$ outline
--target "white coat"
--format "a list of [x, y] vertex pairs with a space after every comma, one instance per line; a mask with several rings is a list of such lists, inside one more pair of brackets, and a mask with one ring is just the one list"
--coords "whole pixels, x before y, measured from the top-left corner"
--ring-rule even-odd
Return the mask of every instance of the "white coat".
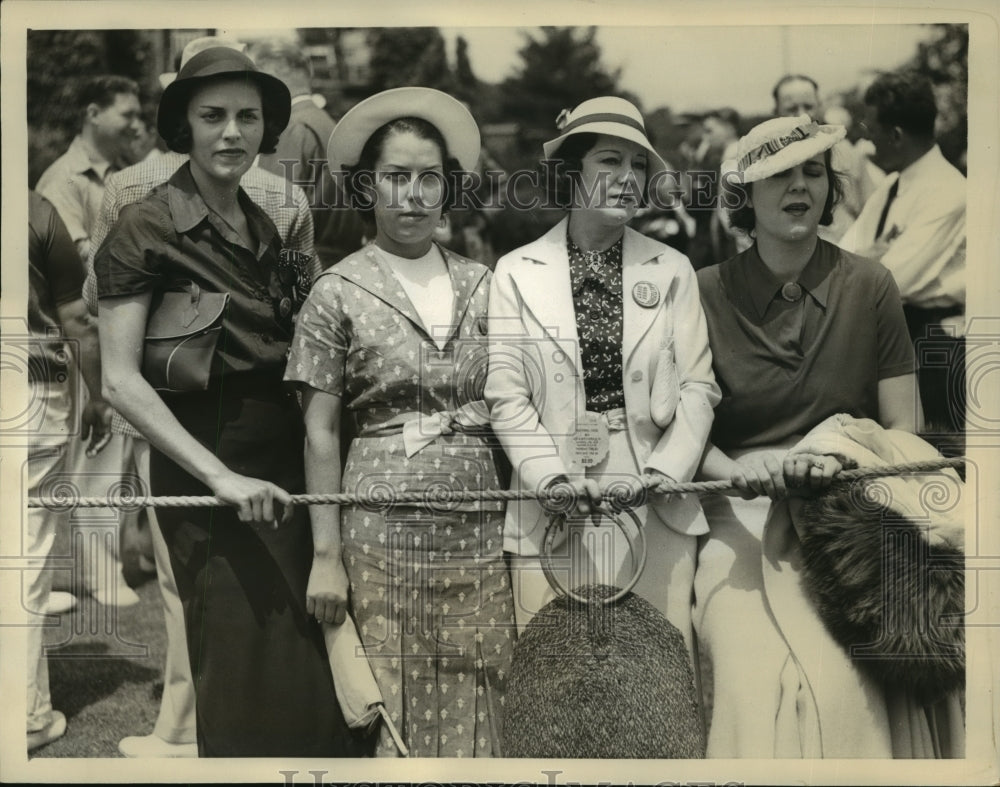
[[[564, 219], [539, 239], [504, 256], [497, 264], [489, 295], [490, 362], [485, 391], [493, 427], [513, 466], [512, 490], [536, 490], [554, 476], [583, 477], [585, 468], [574, 462], [568, 447], [578, 417], [587, 410], [566, 240], [568, 219]], [[700, 462], [720, 395], [712, 370], [712, 360], [694, 271], [685, 255], [626, 227], [623, 243], [623, 383], [629, 442], [637, 469], [655, 469], [677, 481], [690, 481]], [[519, 501], [508, 505], [504, 539], [506, 551], [522, 555], [538, 555], [547, 519], [536, 501]], [[696, 496], [651, 496], [649, 514], [678, 533], [694, 536], [707, 532], [707, 524]], [[656, 288], [657, 302], [643, 307], [632, 291], [639, 284], [648, 293], [650, 284]]]

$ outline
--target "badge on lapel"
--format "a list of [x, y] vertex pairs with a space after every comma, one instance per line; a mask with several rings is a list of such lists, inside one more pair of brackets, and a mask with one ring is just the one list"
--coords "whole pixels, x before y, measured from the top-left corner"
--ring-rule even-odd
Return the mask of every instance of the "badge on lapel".
[[656, 285], [648, 281], [640, 281], [633, 286], [632, 291], [632, 296], [635, 302], [640, 306], [646, 308], [653, 308], [660, 302], [660, 294]]

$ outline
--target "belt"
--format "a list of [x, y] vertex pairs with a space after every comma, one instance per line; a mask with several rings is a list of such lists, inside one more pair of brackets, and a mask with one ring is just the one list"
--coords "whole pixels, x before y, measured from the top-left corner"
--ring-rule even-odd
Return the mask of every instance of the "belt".
[[362, 429], [361, 437], [385, 436], [402, 433], [404, 450], [407, 457], [411, 457], [441, 436], [456, 433], [482, 433], [490, 422], [488, 409], [483, 401], [475, 401], [452, 410], [440, 411], [429, 414], [412, 412], [399, 415], [382, 424], [374, 425], [365, 425]]
[[620, 407], [599, 413], [597, 413], [606, 424], [608, 428], [609, 432], [624, 431], [627, 427], [627, 420], [625, 408]]

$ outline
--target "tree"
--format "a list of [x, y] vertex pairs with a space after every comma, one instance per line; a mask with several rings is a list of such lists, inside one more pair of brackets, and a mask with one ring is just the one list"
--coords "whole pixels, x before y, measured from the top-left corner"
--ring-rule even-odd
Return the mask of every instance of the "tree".
[[[66, 149], [82, 123], [82, 109], [75, 98], [80, 85], [87, 78], [102, 74], [116, 74], [134, 79], [145, 89], [155, 83], [154, 66], [151, 62], [150, 32], [129, 30], [72, 30], [56, 31], [30, 30], [27, 37], [27, 119], [29, 131], [29, 184], [33, 185], [44, 170]], [[152, 106], [146, 106], [147, 114], [152, 115]]]
[[454, 79], [447, 62], [444, 38], [438, 28], [381, 28], [372, 31], [371, 45], [372, 51], [370, 63], [372, 92], [408, 85], [430, 87], [449, 92], [453, 89]]
[[456, 42], [455, 92], [456, 97], [470, 104], [474, 103], [478, 94], [480, 84], [472, 69], [468, 53], [468, 41], [462, 36], [458, 36]]
[[597, 30], [594, 26], [586, 28], [566, 27], [542, 27], [540, 39], [524, 33], [525, 45], [518, 51], [524, 63], [516, 73], [501, 84], [501, 116], [519, 121], [525, 128], [551, 130], [560, 111], [565, 108], [571, 108], [586, 99], [604, 95], [621, 95], [618, 85], [621, 69], [609, 70], [601, 63], [601, 50], [595, 40]]
[[931, 81], [934, 87], [938, 112], [936, 135], [943, 154], [954, 164], [965, 172], [964, 154], [967, 147], [968, 65], [969, 36], [967, 24], [936, 24], [934, 36], [930, 40], [919, 43], [917, 52], [908, 65], [912, 68], [926, 75]]

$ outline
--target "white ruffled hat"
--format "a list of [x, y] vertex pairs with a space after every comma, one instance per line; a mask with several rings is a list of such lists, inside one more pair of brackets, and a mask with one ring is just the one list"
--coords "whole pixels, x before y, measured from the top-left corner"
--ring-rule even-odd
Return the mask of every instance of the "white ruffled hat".
[[738, 141], [736, 157], [724, 163], [721, 169], [737, 173], [740, 182], [749, 183], [765, 179], [796, 166], [829, 149], [846, 136], [846, 129], [839, 125], [823, 125], [815, 122], [806, 114], [795, 117], [783, 117], [771, 119], [757, 125]]
[[651, 175], [668, 167], [647, 137], [642, 114], [632, 103], [622, 98], [607, 96], [584, 101], [571, 111], [564, 109], [557, 119], [556, 124], [560, 132], [559, 136], [543, 144], [543, 151], [546, 159], [555, 158], [559, 148], [566, 139], [574, 134], [587, 133], [613, 136], [631, 141], [645, 148], [650, 154], [648, 171]]
[[328, 141], [327, 150], [328, 166], [335, 173], [344, 168], [357, 165], [365, 144], [375, 131], [390, 121], [405, 117], [418, 117], [434, 125], [444, 138], [450, 155], [455, 157], [465, 171], [475, 170], [481, 151], [480, 133], [475, 120], [463, 103], [441, 91], [424, 87], [401, 87], [383, 91], [362, 101], [350, 109], [337, 124]]

